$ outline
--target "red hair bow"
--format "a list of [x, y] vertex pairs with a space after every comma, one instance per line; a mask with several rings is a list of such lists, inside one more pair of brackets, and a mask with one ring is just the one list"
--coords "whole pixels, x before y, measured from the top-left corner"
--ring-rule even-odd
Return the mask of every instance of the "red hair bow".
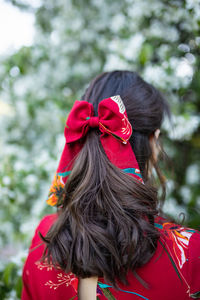
[[83, 145], [79, 140], [85, 136], [86, 136], [89, 129], [98, 127], [102, 134], [100, 137], [101, 143], [108, 158], [114, 165], [123, 170], [143, 183], [142, 178], [135, 155], [129, 142], [128, 141], [132, 133], [132, 128], [127, 116], [126, 110], [121, 97], [118, 95], [103, 100], [99, 103], [98, 110], [98, 116], [94, 116], [94, 109], [91, 103], [84, 101], [75, 101], [75, 102], [67, 120], [64, 132], [66, 140], [65, 146], [61, 158], [58, 168], [51, 186], [48, 198], [47, 203], [53, 206], [57, 203], [59, 197], [62, 192], [67, 179], [71, 172], [74, 160], [80, 151]]
[[132, 129], [131, 125], [128, 120], [125, 108], [120, 96], [115, 96], [107, 99], [102, 100], [99, 104], [98, 109], [98, 117], [94, 117], [94, 111], [93, 106], [91, 103], [84, 101], [75, 101], [74, 105], [70, 113], [66, 123], [65, 134], [66, 142], [71, 143], [76, 141], [85, 136], [90, 128], [99, 127], [100, 132], [109, 134], [121, 140], [125, 145], [132, 134]]

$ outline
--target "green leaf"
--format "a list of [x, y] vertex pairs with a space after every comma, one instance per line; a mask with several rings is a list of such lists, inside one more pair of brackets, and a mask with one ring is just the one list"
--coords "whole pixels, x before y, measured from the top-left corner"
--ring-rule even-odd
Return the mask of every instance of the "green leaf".
[[153, 48], [152, 47], [149, 43], [145, 43], [142, 48], [139, 56], [140, 63], [143, 65], [147, 62], [149, 61], [152, 56], [153, 52]]
[[15, 264], [11, 262], [12, 263], [7, 264], [3, 272], [3, 280], [6, 286], [9, 286], [11, 284], [12, 280], [12, 277], [14, 270], [15, 272], [16, 266]]
[[76, 298], [78, 296], [76, 295], [72, 297], [68, 300], [72, 300]]
[[182, 279], [176, 266], [173, 259], [167, 249], [161, 241], [159, 240], [160, 243], [167, 254], [176, 272], [181, 282], [182, 282]]
[[112, 294], [108, 288], [102, 288], [101, 290], [105, 297], [109, 300], [116, 300], [116, 299]]
[[22, 278], [20, 275], [17, 279], [17, 281], [15, 285], [15, 289], [17, 297], [20, 298], [21, 298], [22, 288]]
[[193, 294], [190, 294], [190, 297], [195, 299], [200, 298], [200, 291], [197, 292]]

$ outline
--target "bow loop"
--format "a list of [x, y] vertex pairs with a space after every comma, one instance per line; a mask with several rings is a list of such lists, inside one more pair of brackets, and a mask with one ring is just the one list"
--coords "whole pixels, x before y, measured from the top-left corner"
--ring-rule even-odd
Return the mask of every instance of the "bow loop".
[[68, 116], [66, 123], [64, 134], [65, 134], [66, 141], [67, 143], [71, 143], [76, 141], [80, 139], [86, 135], [89, 129], [90, 118], [93, 117], [94, 113], [93, 105], [90, 103], [86, 101], [78, 101], [76, 100], [70, 113]]
[[99, 120], [100, 126], [100, 130], [104, 133], [105, 133], [109, 134], [118, 139], [121, 140], [122, 143], [126, 144], [131, 136], [132, 134], [132, 127], [128, 119], [125, 107], [121, 98], [119, 95], [117, 95], [101, 101], [98, 108]]

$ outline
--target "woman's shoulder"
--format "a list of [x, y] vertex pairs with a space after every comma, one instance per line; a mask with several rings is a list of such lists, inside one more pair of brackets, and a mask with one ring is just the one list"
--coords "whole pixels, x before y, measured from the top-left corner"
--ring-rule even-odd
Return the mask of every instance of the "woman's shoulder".
[[46, 232], [46, 230], [47, 232], [56, 220], [58, 218], [58, 214], [56, 213], [53, 214], [45, 215], [39, 222], [39, 223], [36, 230], [38, 230], [38, 229]]
[[177, 240], [181, 240], [184, 244], [185, 246], [189, 246], [191, 237], [195, 242], [199, 243], [200, 241], [200, 231], [177, 223], [166, 219], [166, 218], [160, 216], [156, 216], [154, 225], [159, 231], [161, 235], [161, 237], [165, 237], [172, 241]]
[[174, 230], [178, 228], [180, 228], [184, 229], [188, 232], [195, 233], [195, 232], [200, 233], [200, 231], [196, 229], [190, 228], [181, 224], [176, 223], [176, 221], [169, 220], [166, 218], [159, 215], [158, 214], [155, 218], [155, 227], [159, 228], [157, 229], [168, 230]]
[[160, 242], [173, 249], [172, 253], [177, 257], [178, 264], [181, 269], [186, 261], [195, 259], [195, 257], [200, 260], [200, 231], [176, 223], [159, 216], [156, 216], [154, 226], [159, 230], [160, 234]]
[[31, 245], [30, 248], [31, 249], [35, 247], [40, 244], [41, 244], [41, 239], [39, 234], [40, 232], [43, 236], [46, 235], [46, 234], [58, 217], [58, 214], [56, 213], [54, 214], [45, 215], [41, 220], [40, 220], [38, 225], [36, 227], [34, 235], [32, 239]]

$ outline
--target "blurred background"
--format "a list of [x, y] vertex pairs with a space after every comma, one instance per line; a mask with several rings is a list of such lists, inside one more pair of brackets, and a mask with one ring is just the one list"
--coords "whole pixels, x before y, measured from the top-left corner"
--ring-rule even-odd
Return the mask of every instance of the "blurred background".
[[167, 179], [167, 197], [164, 207], [165, 212], [179, 221], [181, 211], [185, 214], [185, 224], [197, 229], [200, 222], [200, 74], [200, 0], [114, 0], [55, 0], [0, 0], [0, 208], [0, 299], [19, 299], [21, 291], [21, 273], [23, 264], [32, 235], [37, 224], [43, 215], [56, 211], [51, 207], [47, 207], [45, 201], [64, 143], [63, 129], [68, 112], [74, 100], [80, 98], [88, 83], [93, 77], [103, 71], [118, 69], [126, 69], [136, 71], [146, 80], [161, 90], [169, 102], [173, 113], [172, 126], [166, 121], [162, 127], [164, 148], [169, 157], [168, 168], [164, 167], [163, 171]]

